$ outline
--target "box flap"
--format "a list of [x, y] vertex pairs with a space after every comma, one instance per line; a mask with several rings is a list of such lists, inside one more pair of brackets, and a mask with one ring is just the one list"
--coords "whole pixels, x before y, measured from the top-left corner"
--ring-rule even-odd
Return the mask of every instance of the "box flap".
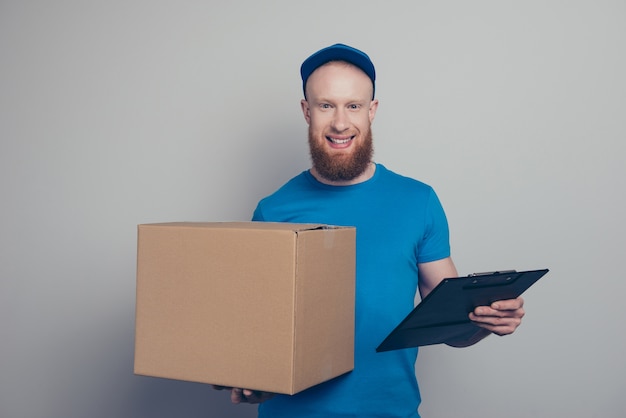
[[182, 227], [199, 228], [228, 229], [257, 230], [272, 230], [301, 231], [323, 229], [342, 229], [347, 227], [321, 224], [289, 223], [269, 222], [247, 221], [237, 222], [169, 222], [157, 223], [139, 224], [140, 227], [152, 226], [165, 227], [174, 227], [178, 228]]

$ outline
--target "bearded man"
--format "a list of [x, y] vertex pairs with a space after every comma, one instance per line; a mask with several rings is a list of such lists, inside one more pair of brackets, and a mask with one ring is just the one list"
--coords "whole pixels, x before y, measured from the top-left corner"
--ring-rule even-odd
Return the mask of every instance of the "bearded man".
[[[375, 69], [369, 57], [360, 50], [341, 44], [336, 44], [318, 51], [305, 60], [301, 67], [304, 97], [300, 104], [308, 127], [312, 167], [289, 181], [276, 192], [260, 201], [253, 215], [255, 221], [315, 223], [356, 227], [356, 286], [354, 370], [292, 396], [265, 393], [239, 388], [230, 388], [232, 402], [260, 403], [258, 416], [271, 418], [388, 417], [417, 418], [421, 399], [414, 370], [418, 349], [414, 348], [377, 353], [376, 347], [413, 307], [417, 290], [423, 298], [444, 278], [458, 276], [450, 254], [448, 225], [442, 206], [433, 189], [424, 183], [395, 173], [373, 160], [371, 125], [379, 104], [375, 96]], [[479, 331], [460, 336], [446, 343], [453, 346], [467, 346], [475, 343], [491, 333], [503, 335], [512, 333], [519, 325], [524, 314], [523, 299], [519, 298], [477, 308], [469, 315]]]

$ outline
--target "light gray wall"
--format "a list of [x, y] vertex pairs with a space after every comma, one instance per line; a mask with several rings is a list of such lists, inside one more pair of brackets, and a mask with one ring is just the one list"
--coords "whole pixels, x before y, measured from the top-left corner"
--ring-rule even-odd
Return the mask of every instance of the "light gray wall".
[[526, 294], [527, 317], [516, 335], [504, 338], [492, 337], [469, 349], [429, 347], [421, 351], [417, 367], [424, 399], [421, 411], [425, 417], [625, 417], [626, 351], [623, 265], [626, 203], [623, 143], [626, 138], [626, 4], [622, 1], [446, 1], [364, 2], [360, 1], [276, 2], [160, 1], [39, 1], [1, 0], [0, 15], [0, 416], [10, 418], [157, 417], [253, 417], [254, 407], [230, 405], [225, 394], [199, 384], [133, 376], [133, 359], [136, 228], [137, 223], [183, 220], [248, 220], [256, 201], [308, 166], [298, 66], [310, 52], [335, 42], [347, 42], [368, 52], [377, 65], [380, 108], [374, 127], [376, 159], [396, 171], [433, 184], [448, 213], [454, 257], [461, 273], [507, 268], [550, 268], [552, 272]]

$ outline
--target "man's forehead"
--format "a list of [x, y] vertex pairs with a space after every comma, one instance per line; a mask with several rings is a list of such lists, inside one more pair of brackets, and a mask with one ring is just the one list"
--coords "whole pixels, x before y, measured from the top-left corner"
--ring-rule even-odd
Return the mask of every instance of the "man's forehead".
[[316, 90], [321, 87], [329, 87], [334, 84], [337, 85], [336, 81], [343, 83], [347, 80], [351, 81], [350, 85], [345, 86], [354, 89], [355, 84], [363, 84], [358, 88], [367, 93], [368, 98], [372, 96], [373, 92], [373, 84], [369, 76], [358, 67], [346, 61], [330, 61], [317, 68], [308, 79], [306, 87], [307, 92], [311, 90], [313, 84]]

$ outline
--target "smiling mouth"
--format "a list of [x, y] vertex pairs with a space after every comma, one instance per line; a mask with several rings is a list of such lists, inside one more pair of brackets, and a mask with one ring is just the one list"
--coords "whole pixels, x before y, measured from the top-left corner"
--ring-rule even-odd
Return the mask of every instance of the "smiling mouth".
[[351, 136], [347, 138], [335, 138], [328, 136], [326, 136], [326, 139], [333, 144], [340, 145], [344, 145], [348, 143], [354, 139], [354, 136]]

